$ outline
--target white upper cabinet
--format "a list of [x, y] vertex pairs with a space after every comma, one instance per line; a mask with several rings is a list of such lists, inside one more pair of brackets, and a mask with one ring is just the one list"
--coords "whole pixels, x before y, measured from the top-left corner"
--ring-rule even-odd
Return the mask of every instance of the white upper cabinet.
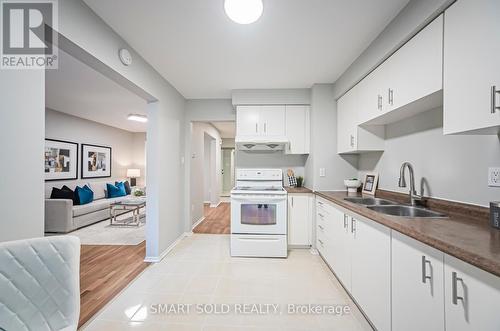
[[256, 141], [271, 140], [276, 137], [281, 140], [286, 139], [288, 142], [284, 152], [287, 154], [308, 154], [310, 149], [310, 107], [305, 105], [254, 105], [250, 106], [237, 106], [236, 133], [236, 140]]
[[236, 120], [237, 128], [237, 136], [243, 137], [247, 137], [258, 136], [261, 134], [260, 121], [261, 106], [238, 106], [237, 111], [237, 122]]
[[442, 105], [443, 73], [443, 14], [433, 21], [398, 50], [362, 81], [358, 84], [360, 88], [359, 97], [360, 103], [359, 108], [360, 124], [381, 125], [392, 123], [419, 113]]
[[237, 131], [236, 133], [237, 137], [243, 137], [247, 138], [254, 137], [258, 138], [273, 137], [285, 137], [285, 106], [237, 106], [237, 118], [236, 123]]
[[[397, 232], [392, 230], [392, 330], [419, 331], [423, 330], [432, 331], [443, 331], [445, 326], [444, 305], [444, 281], [443, 277], [444, 267], [444, 253]], [[418, 307], [418, 314], [415, 312]]]
[[500, 278], [493, 275], [455, 258], [445, 254], [445, 269], [444, 273], [445, 291], [445, 305], [446, 327], [446, 331], [496, 331], [500, 330], [500, 316], [499, 312], [500, 294]]
[[459, 0], [446, 10], [445, 15], [444, 46], [444, 134], [464, 133], [495, 134], [500, 133], [500, 107], [500, 77], [500, 0]]
[[[442, 79], [443, 67], [443, 15], [440, 15], [406, 44], [397, 51], [387, 62], [388, 71], [390, 72], [384, 103], [388, 107], [387, 111], [392, 111], [398, 109], [430, 95], [443, 89]], [[429, 110], [429, 108], [424, 108], [421, 110]]]
[[373, 151], [383, 151], [385, 143], [385, 130], [383, 126], [379, 126], [359, 127], [359, 86], [355, 86], [337, 101], [337, 152], [340, 154], [352, 154]]
[[286, 129], [285, 126], [285, 106], [281, 105], [275, 106], [262, 106], [260, 117], [260, 121], [263, 129], [262, 134], [267, 137], [284, 137]]
[[286, 105], [286, 135], [289, 141], [285, 154], [308, 154], [310, 149], [310, 110], [309, 106], [295, 105]]

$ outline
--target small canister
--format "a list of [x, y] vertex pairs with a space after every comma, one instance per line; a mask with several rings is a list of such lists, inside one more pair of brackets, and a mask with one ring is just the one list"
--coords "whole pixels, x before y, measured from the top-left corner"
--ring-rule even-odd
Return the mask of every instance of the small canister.
[[490, 205], [490, 220], [491, 226], [495, 228], [500, 229], [500, 202], [491, 202]]

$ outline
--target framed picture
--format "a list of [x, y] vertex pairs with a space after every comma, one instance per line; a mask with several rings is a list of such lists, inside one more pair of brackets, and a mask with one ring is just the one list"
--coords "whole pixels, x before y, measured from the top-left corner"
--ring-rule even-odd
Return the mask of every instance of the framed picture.
[[82, 179], [95, 178], [100, 178], [111, 177], [112, 153], [111, 147], [99, 146], [96, 145], [82, 144], [81, 151], [82, 151], [81, 176]]
[[44, 165], [45, 181], [70, 180], [76, 180], [78, 177], [78, 144], [73, 142], [50, 139], [45, 139], [44, 160]]
[[365, 178], [362, 193], [367, 194], [375, 195], [378, 183], [379, 175], [374, 173], [370, 173], [365, 175]]

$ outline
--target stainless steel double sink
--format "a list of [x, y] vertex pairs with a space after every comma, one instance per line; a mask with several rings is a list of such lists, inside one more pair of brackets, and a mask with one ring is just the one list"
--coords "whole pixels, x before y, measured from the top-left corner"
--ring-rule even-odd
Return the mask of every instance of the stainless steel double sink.
[[387, 215], [404, 217], [411, 218], [445, 218], [448, 217], [444, 214], [420, 207], [417, 207], [399, 204], [395, 202], [389, 200], [376, 198], [366, 197], [352, 197], [343, 199], [346, 201], [365, 206], [369, 209]]

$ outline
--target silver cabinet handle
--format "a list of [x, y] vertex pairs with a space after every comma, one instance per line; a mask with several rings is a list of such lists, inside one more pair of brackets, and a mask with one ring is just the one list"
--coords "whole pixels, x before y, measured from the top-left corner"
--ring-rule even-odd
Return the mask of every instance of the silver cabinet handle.
[[459, 300], [463, 302], [464, 298], [459, 296], [458, 295], [458, 281], [463, 282], [463, 279], [458, 277], [456, 272], [452, 272], [452, 303], [455, 305], [457, 305]]
[[350, 135], [350, 140], [351, 144], [350, 142], [351, 147], [354, 147], [355, 144], [354, 135]]
[[394, 105], [393, 104], [394, 99], [393, 101], [394, 94], [394, 91], [393, 90], [389, 88], [388, 91], [388, 102], [390, 105]]
[[294, 199], [295, 198], [291, 197], [291, 204], [293, 208], [294, 206]]
[[256, 123], [255, 126], [255, 132], [258, 133], [258, 123]]
[[355, 223], [356, 225], [356, 220], [353, 218], [351, 218], [351, 233], [355, 234], [354, 233], [356, 232], [356, 228]]
[[264, 133], [267, 133], [267, 122], [265, 122], [264, 125]]
[[322, 225], [318, 225], [318, 227], [322, 230], [324, 230], [324, 227]]
[[324, 218], [324, 215], [320, 213], [317, 214], [322, 218]]
[[347, 228], [348, 224], [348, 215], [344, 214], [344, 229]]
[[318, 241], [323, 247], [324, 244], [322, 240], [318, 239]]
[[432, 270], [431, 272], [431, 276], [427, 276], [427, 265], [428, 263], [430, 267], [431, 265], [431, 261], [426, 259], [426, 256], [422, 256], [421, 265], [422, 263], [422, 281], [425, 285], [427, 281], [427, 279], [432, 281]]
[[320, 201], [317, 201], [317, 204], [322, 205], [324, 204]]
[[498, 90], [497, 91], [496, 86], [492, 86], [491, 89], [491, 113], [494, 114], [495, 114], [497, 110], [500, 110], [500, 106], [497, 106], [496, 104], [497, 94], [500, 94], [500, 90]]
[[378, 110], [382, 110], [383, 102], [382, 96], [380, 95], [378, 95], [378, 102], [377, 106]]

